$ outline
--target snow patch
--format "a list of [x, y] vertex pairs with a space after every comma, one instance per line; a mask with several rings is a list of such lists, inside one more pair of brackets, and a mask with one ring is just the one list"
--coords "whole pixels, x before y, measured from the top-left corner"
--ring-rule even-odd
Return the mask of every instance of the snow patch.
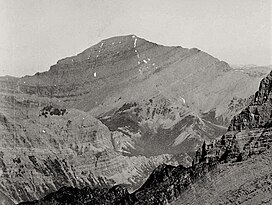
[[145, 60], [142, 61], [147, 64], [147, 61]]
[[188, 130], [184, 130], [175, 140], [172, 146], [176, 146], [180, 144], [189, 136], [190, 136], [191, 132], [190, 133], [191, 129], [190, 127]]
[[129, 142], [126, 142], [126, 144], [134, 149], [136, 148]]
[[151, 64], [154, 66], [155, 64], [156, 63]]
[[135, 38], [135, 35], [133, 35], [132, 38]]
[[97, 75], [96, 71], [93, 75], [94, 75], [95, 78]]
[[186, 102], [184, 98], [180, 97], [180, 98], [182, 101], [184, 105]]
[[135, 38], [134, 43], [134, 48], [136, 48], [137, 42], [137, 38]]

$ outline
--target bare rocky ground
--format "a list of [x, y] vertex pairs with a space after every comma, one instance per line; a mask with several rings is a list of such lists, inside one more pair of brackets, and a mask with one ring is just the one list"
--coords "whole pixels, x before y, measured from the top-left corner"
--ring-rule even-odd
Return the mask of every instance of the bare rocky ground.
[[131, 190], [139, 188], [154, 168], [163, 163], [175, 165], [180, 163], [187, 167], [191, 164], [194, 153], [205, 140], [209, 142], [223, 134], [233, 116], [247, 106], [254, 97], [249, 98], [258, 87], [259, 82], [272, 68], [260, 67], [233, 69], [227, 64], [197, 49], [161, 46], [133, 35], [128, 35], [104, 40], [77, 55], [60, 60], [46, 72], [20, 78], [0, 77], [0, 186], [1, 200], [17, 202], [39, 199], [51, 192], [55, 191], [64, 186], [85, 187], [107, 187], [122, 183]]
[[271, 164], [272, 160], [272, 151], [270, 150], [257, 156], [252, 157], [246, 161], [228, 164], [222, 164], [216, 170], [209, 173], [202, 179], [192, 185], [189, 189], [182, 193], [178, 199], [170, 204], [176, 205], [185, 204], [190, 204], [194, 205], [203, 204], [221, 204], [219, 205], [228, 204], [259, 205], [262, 204], [272, 204], [272, 168]]

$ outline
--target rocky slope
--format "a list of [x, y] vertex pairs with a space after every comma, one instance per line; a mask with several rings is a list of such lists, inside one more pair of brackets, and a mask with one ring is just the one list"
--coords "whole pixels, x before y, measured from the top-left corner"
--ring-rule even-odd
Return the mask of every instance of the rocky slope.
[[246, 161], [232, 164], [225, 164], [218, 167], [218, 169], [209, 173], [202, 179], [193, 185], [187, 190], [175, 201], [171, 203], [172, 205], [189, 204], [240, 204], [247, 205], [272, 204], [272, 186], [271, 182], [272, 176], [272, 170], [271, 166], [272, 154], [271, 150], [253, 157]]
[[[196, 153], [193, 163], [191, 167], [186, 168], [181, 165], [177, 166], [161, 165], [155, 169], [143, 185], [137, 190], [131, 194], [122, 186], [116, 186], [109, 189], [90, 189], [64, 188], [47, 196], [40, 201], [28, 202], [23, 204], [166, 204], [171, 202], [171, 204], [272, 204], [272, 186], [271, 182], [272, 172], [271, 162], [272, 158], [272, 140], [271, 135], [272, 129], [270, 120], [265, 113], [259, 115], [263, 122], [254, 127], [247, 126], [248, 129], [233, 129], [232, 122], [228, 132], [220, 138], [217, 139], [210, 144], [203, 143], [202, 147]], [[258, 110], [264, 110], [268, 111], [272, 108], [270, 104], [271, 98], [271, 73], [261, 81], [259, 89], [256, 93], [255, 97], [246, 110], [250, 110], [251, 106]], [[242, 110], [236, 117], [247, 119]]]
[[272, 192], [271, 185], [272, 170], [270, 165], [272, 154], [271, 149], [256, 155], [245, 161], [225, 164], [217, 164], [221, 161], [209, 158], [209, 162], [202, 162], [189, 168], [185, 168], [181, 166], [175, 167], [164, 164], [156, 168], [142, 187], [131, 194], [121, 185], [115, 186], [109, 189], [91, 189], [87, 187], [83, 189], [79, 189], [70, 187], [65, 187], [47, 196], [40, 201], [26, 202], [20, 204], [35, 204], [39, 205], [48, 204], [111, 204], [174, 204], [262, 204], [270, 204], [272, 201], [271, 194]]
[[66, 109], [57, 104], [57, 100], [42, 97], [30, 96], [23, 94], [12, 95], [2, 92], [1, 98], [0, 129], [1, 127], [0, 150], [0, 190], [6, 197], [15, 202], [25, 201], [38, 199], [51, 192], [55, 191], [64, 186], [70, 186], [83, 187], [87, 185], [91, 187], [98, 186], [106, 187], [118, 183], [125, 183], [129, 189], [134, 189], [140, 186], [143, 180], [147, 177], [151, 170], [163, 162], [173, 164], [177, 163], [172, 155], [164, 154], [157, 156], [153, 156], [148, 158], [144, 156], [124, 156], [116, 147], [116, 138], [123, 133], [111, 133], [108, 128], [99, 121], [86, 112], [74, 109]]
[[74, 186], [80, 188], [87, 186], [94, 187], [98, 185], [106, 188], [110, 185], [123, 183], [131, 190], [138, 188], [155, 167], [163, 163], [175, 165], [179, 162], [186, 167], [191, 163], [194, 152], [205, 141], [211, 141], [226, 131], [226, 126], [230, 118], [249, 104], [248, 97], [257, 89], [259, 80], [265, 76], [269, 68], [263, 67], [247, 69], [233, 69], [227, 64], [197, 49], [161, 46], [133, 35], [105, 39], [77, 55], [60, 60], [46, 72], [20, 78], [0, 77], [0, 147], [1, 154], [0, 175], [0, 193], [15, 202], [38, 199], [63, 186]]

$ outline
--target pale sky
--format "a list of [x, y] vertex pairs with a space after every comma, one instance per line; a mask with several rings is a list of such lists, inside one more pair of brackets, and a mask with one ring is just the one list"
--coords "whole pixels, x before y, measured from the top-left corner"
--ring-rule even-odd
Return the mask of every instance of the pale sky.
[[80, 52], [106, 38], [114, 36], [133, 34], [159, 44], [180, 46], [190, 48], [195, 47], [231, 64], [250, 64], [265, 65], [272, 64], [272, 0], [266, 0], [146, 0], [17, 0], [0, 0], [0, 76], [5, 75], [21, 76], [26, 75], [32, 75], [37, 72], [45, 71], [58, 60], [68, 56], [76, 55]]

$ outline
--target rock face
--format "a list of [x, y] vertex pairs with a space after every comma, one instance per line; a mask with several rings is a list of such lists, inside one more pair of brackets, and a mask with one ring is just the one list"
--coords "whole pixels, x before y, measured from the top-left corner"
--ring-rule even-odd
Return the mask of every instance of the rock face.
[[229, 130], [245, 130], [245, 129], [270, 127], [271, 125], [272, 104], [271, 99], [272, 75], [270, 71], [270, 74], [261, 81], [259, 89], [255, 94], [254, 99], [246, 109], [245, 109], [237, 116], [232, 120], [230, 126], [229, 125]]
[[[231, 130], [221, 137], [210, 144], [203, 143], [202, 147], [196, 152], [192, 166], [187, 168], [181, 165], [177, 166], [172, 166], [164, 164], [157, 167], [142, 186], [137, 190], [130, 194], [123, 186], [116, 186], [109, 189], [86, 189], [64, 188], [47, 196], [40, 201], [28, 202], [23, 204], [111, 204], [203, 204], [201, 203], [210, 204], [269, 204], [272, 202], [272, 191], [271, 187], [272, 171], [271, 167], [272, 153], [271, 149], [272, 143], [270, 118], [265, 118], [260, 114], [264, 126], [251, 127], [245, 130]], [[255, 96], [262, 97], [265, 92], [266, 99], [256, 104], [256, 97], [253, 101], [246, 109], [249, 110], [252, 105], [259, 110], [268, 110], [272, 107], [267, 102], [271, 100], [270, 92], [271, 88], [269, 82], [271, 73], [261, 82], [259, 90]], [[236, 116], [243, 116], [243, 112]]]
[[81, 188], [87, 186], [91, 188], [98, 186], [105, 187], [123, 183], [130, 191], [139, 188], [152, 170], [160, 164], [176, 165], [180, 162], [185, 168], [190, 165], [195, 152], [202, 144], [204, 140], [208, 143], [224, 133], [231, 118], [250, 103], [249, 96], [257, 89], [258, 83], [266, 74], [270, 68], [262, 67], [246, 69], [233, 69], [227, 64], [197, 49], [161, 46], [133, 35], [105, 39], [77, 55], [60, 60], [46, 72], [20, 78], [0, 77], [0, 192], [15, 203], [38, 199], [64, 186]]

